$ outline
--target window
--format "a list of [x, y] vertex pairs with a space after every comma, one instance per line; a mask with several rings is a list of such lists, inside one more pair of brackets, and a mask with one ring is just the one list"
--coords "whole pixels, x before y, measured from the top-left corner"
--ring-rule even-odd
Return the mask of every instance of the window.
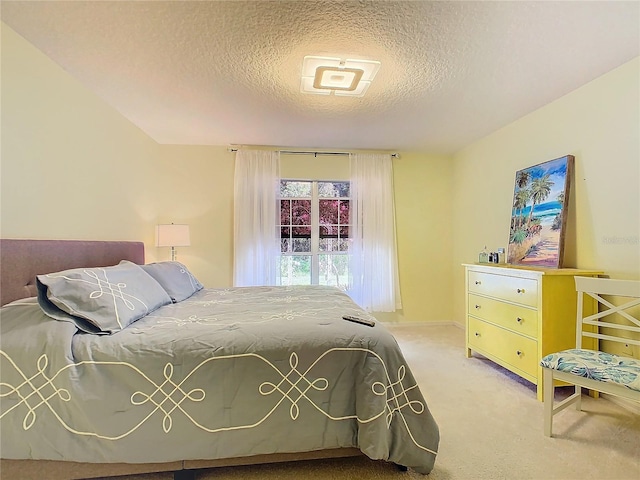
[[282, 285], [304, 285], [315, 284], [336, 286], [346, 291], [348, 284], [349, 219], [350, 203], [349, 182], [281, 180], [280, 189], [280, 222], [281, 256], [278, 283]]

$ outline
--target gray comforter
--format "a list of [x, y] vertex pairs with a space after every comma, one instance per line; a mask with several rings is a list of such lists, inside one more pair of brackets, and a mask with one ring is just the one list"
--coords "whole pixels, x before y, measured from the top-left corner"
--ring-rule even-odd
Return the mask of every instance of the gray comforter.
[[194, 459], [210, 459], [355, 446], [372, 459], [385, 459], [426, 474], [433, 468], [439, 440], [438, 428], [393, 336], [379, 322], [373, 328], [341, 320], [344, 314], [367, 315], [337, 288], [317, 287], [255, 287], [202, 290], [180, 303], [164, 306], [111, 336], [81, 333], [74, 324], [45, 316], [34, 298], [7, 305], [1, 309], [0, 358], [0, 436], [2, 458], [141, 463]]

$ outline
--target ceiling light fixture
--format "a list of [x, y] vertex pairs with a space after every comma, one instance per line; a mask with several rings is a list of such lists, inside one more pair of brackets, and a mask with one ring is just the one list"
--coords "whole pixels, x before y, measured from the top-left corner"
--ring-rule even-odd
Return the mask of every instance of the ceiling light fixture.
[[339, 58], [315, 56], [304, 56], [301, 84], [301, 92], [311, 94], [346, 96], [363, 97], [380, 67], [381, 63], [377, 61], [348, 59], [344, 60]]

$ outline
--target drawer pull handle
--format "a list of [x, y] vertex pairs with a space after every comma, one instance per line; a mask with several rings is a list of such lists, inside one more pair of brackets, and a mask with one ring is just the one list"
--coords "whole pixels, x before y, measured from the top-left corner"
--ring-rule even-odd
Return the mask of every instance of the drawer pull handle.
[[481, 281], [477, 281], [476, 279], [475, 284], [477, 285], [481, 285]]
[[522, 356], [522, 351], [518, 350], [516, 352], [517, 356], [520, 356], [518, 357]]
[[478, 337], [480, 336], [480, 333], [479, 332], [475, 332], [475, 336]]
[[521, 317], [517, 317], [516, 320], [518, 323], [522, 323], [523, 319]]
[[478, 309], [482, 308], [481, 307], [480, 305], [476, 304], [475, 303], [475, 308]]
[[522, 289], [518, 288], [517, 291], [517, 293], [525, 293], [525, 289]]

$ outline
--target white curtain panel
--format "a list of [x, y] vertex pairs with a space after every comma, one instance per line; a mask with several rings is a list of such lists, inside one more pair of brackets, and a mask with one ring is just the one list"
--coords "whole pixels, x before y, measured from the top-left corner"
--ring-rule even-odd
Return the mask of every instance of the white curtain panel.
[[279, 220], [278, 199], [280, 175], [280, 153], [275, 151], [240, 149], [236, 153], [234, 181], [234, 286], [275, 285], [277, 268], [280, 251], [278, 226]]
[[379, 154], [351, 154], [350, 158], [351, 184], [351, 234], [353, 242], [350, 248], [349, 263], [349, 270], [351, 278], [349, 294], [361, 307], [370, 312], [390, 312], [402, 308], [398, 277], [393, 190], [393, 172], [391, 155]]

